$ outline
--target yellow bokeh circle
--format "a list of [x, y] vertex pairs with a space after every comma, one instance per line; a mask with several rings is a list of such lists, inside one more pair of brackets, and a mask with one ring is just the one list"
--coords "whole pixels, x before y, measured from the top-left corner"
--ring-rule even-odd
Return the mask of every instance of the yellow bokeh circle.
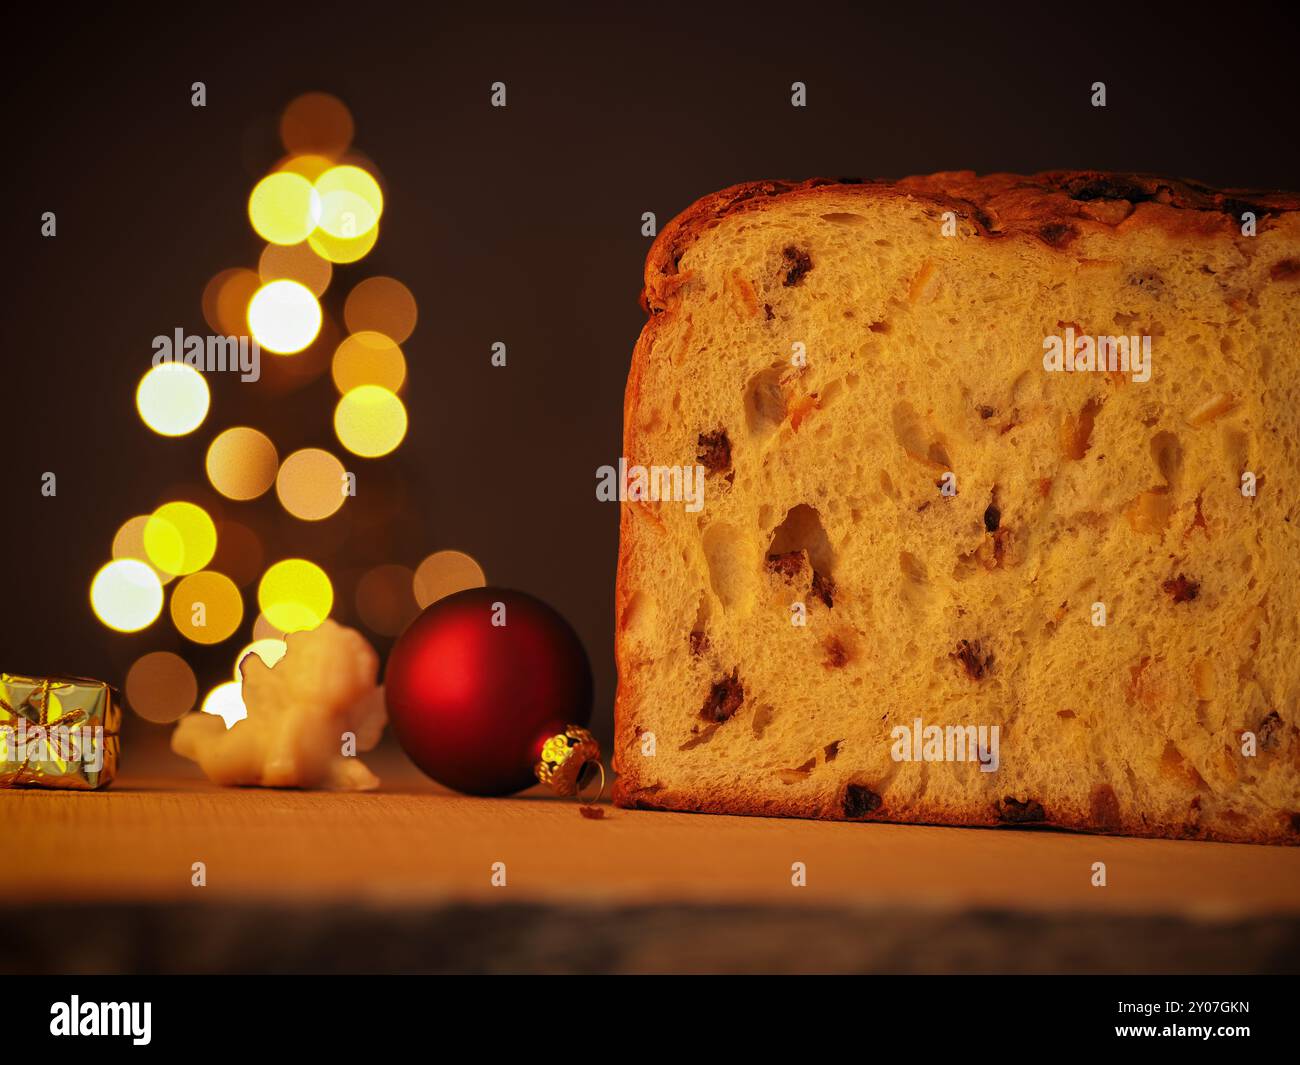
[[163, 601], [163, 589], [158, 577], [152, 568], [143, 561], [135, 559], [117, 559], [103, 566], [92, 580], [90, 594], [92, 609], [101, 622], [110, 628], [123, 632], [136, 632], [150, 625], [161, 613]]
[[363, 385], [374, 384], [393, 392], [400, 389], [406, 378], [406, 361], [400, 347], [386, 335], [373, 331], [362, 331], [348, 336], [337, 348], [333, 357], [331, 370], [334, 383], [341, 394]]
[[334, 427], [339, 440], [347, 450], [361, 457], [377, 457], [390, 453], [400, 444], [406, 433], [408, 421], [405, 408], [399, 397], [386, 388], [368, 384], [349, 390], [340, 400], [335, 410]]
[[284, 655], [287, 650], [287, 645], [284, 640], [273, 638], [264, 638], [255, 640], [243, 648], [235, 658], [234, 675], [237, 681], [242, 681], [241, 664], [251, 653], [257, 656], [269, 667], [273, 667]]
[[144, 546], [144, 534], [150, 515], [136, 515], [122, 524], [113, 538], [111, 553], [114, 559], [132, 558], [142, 561], [153, 568], [160, 581], [164, 585], [174, 578], [175, 574], [164, 571], [153, 565], [150, 561]]
[[141, 418], [151, 430], [165, 436], [181, 436], [193, 431], [204, 421], [210, 405], [210, 392], [206, 381], [198, 370], [183, 363], [165, 362], [152, 368], [143, 375], [136, 394], [136, 405]]
[[287, 559], [273, 565], [265, 573], [258, 587], [258, 601], [262, 612], [268, 622], [281, 632], [288, 633], [317, 627], [328, 617], [333, 605], [333, 589], [329, 578], [320, 567], [305, 559]]
[[307, 240], [310, 246], [317, 254], [335, 264], [346, 264], [360, 260], [372, 249], [378, 238], [379, 227], [377, 225], [363, 234], [352, 239], [334, 237], [317, 228]]
[[234, 500], [251, 500], [261, 495], [273, 484], [278, 464], [278, 455], [273, 442], [264, 433], [249, 427], [234, 427], [221, 432], [210, 445], [205, 458], [206, 472], [214, 488], [224, 496]]
[[323, 173], [315, 182], [314, 189], [318, 199], [317, 227], [331, 237], [346, 240], [356, 239], [376, 228], [383, 209], [383, 195], [374, 177], [359, 167], [351, 165], [334, 166]]
[[334, 160], [326, 156], [315, 153], [292, 154], [281, 160], [276, 167], [276, 172], [289, 172], [301, 175], [313, 183], [323, 174], [335, 165]]
[[248, 211], [251, 224], [260, 237], [274, 244], [291, 245], [303, 242], [317, 226], [321, 208], [320, 198], [312, 183], [302, 175], [286, 171], [270, 174], [257, 183], [249, 198]]
[[323, 321], [320, 305], [312, 291], [298, 281], [280, 279], [262, 285], [249, 302], [247, 315], [250, 332], [262, 348], [277, 354], [293, 354], [307, 348], [319, 333]]
[[203, 569], [211, 560], [216, 551], [217, 539], [215, 524], [205, 511], [197, 505], [189, 502], [170, 502], [159, 507], [147, 519], [142, 537], [145, 552], [150, 563], [167, 574], [191, 574]]
[[199, 644], [215, 644], [229, 638], [238, 628], [243, 616], [243, 604], [238, 588], [230, 578], [219, 572], [205, 570], [185, 577], [178, 582], [172, 593], [170, 608], [173, 623], [181, 635]]
[[329, 517], [342, 506], [345, 496], [345, 471], [341, 462], [333, 455], [321, 449], [307, 448], [292, 453], [284, 461], [276, 478], [276, 491], [281, 503], [288, 512], [301, 520], [316, 521]]

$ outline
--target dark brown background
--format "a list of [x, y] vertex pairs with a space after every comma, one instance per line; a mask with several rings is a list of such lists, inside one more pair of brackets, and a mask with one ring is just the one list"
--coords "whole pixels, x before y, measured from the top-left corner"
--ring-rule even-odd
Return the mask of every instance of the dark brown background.
[[[1188, 9], [971, 5], [965, 10], [793, 4], [783, 8], [690, 5], [689, 18], [650, 5], [639, 19], [604, 13], [515, 16], [408, 10], [367, 2], [345, 8], [213, 5], [160, 17], [45, 9], [30, 37], [10, 36], [4, 71], [10, 188], [5, 217], [4, 558], [0, 669], [97, 675], [121, 684], [127, 665], [143, 651], [168, 647], [189, 655], [206, 687], [229, 671], [235, 641], [210, 651], [182, 644], [165, 619], [139, 636], [110, 635], [90, 614], [86, 590], [121, 520], [162, 503], [171, 486], [202, 481], [202, 455], [215, 430], [246, 422], [269, 429], [281, 449], [334, 444], [328, 416], [335, 396], [328, 378], [273, 402], [259, 388], [214, 381], [213, 409], [201, 431], [179, 440], [162, 440], [140, 424], [132, 398], [155, 335], [179, 327], [206, 334], [198, 297], [218, 269], [255, 263], [260, 248], [243, 210], [250, 186], [276, 158], [275, 116], [294, 95], [316, 88], [339, 94], [357, 118], [357, 147], [378, 164], [389, 197], [378, 247], [358, 268], [335, 272], [339, 289], [377, 272], [402, 278], [420, 301], [421, 323], [407, 347], [412, 430], [395, 458], [360, 467], [359, 500], [319, 528], [279, 515], [272, 500], [222, 508], [259, 529], [286, 554], [323, 555], [336, 582], [340, 618], [352, 620], [352, 582], [367, 566], [458, 546], [479, 558], [493, 582], [526, 589], [553, 603], [575, 623], [594, 660], [598, 730], [608, 738], [614, 687], [611, 620], [618, 514], [594, 498], [594, 471], [620, 454], [622, 389], [640, 321], [641, 212], [655, 210], [661, 224], [700, 195], [743, 179], [821, 175], [893, 176], [951, 168], [1028, 171], [1061, 167], [1153, 170], [1231, 186], [1298, 187], [1294, 17], [1281, 9], [1232, 5], [1207, 22]], [[509, 108], [488, 107], [492, 81], [509, 83]], [[790, 82], [808, 83], [809, 107], [790, 108]], [[489, 345], [509, 344], [509, 368], [490, 368]], [[42, 211], [58, 212], [58, 238], [39, 236]], [[1109, 107], [1089, 106], [1092, 81], [1106, 81]], [[192, 81], [208, 84], [207, 108], [190, 107]], [[58, 497], [41, 498], [40, 475], [58, 473]]]

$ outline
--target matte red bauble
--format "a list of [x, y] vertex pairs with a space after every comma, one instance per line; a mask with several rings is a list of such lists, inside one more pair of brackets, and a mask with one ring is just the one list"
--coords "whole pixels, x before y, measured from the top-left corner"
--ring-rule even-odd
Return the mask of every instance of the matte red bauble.
[[574, 776], [591, 757], [595, 741], [582, 729], [591, 717], [592, 673], [583, 645], [569, 623], [551, 607], [527, 593], [497, 588], [477, 588], [455, 593], [427, 607], [398, 639], [390, 655], [385, 676], [385, 694], [390, 721], [402, 747], [419, 768], [442, 785], [470, 794], [488, 796], [506, 795], [525, 789], [569, 761], [567, 769]]

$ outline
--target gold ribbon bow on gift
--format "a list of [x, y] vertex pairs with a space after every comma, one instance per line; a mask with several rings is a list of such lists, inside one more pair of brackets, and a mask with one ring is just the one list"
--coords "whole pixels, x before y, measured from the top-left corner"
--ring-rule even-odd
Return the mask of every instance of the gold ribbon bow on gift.
[[[115, 776], [120, 750], [120, 710], [111, 687], [103, 682], [79, 678], [38, 678], [0, 672], [0, 787], [28, 786], [88, 790], [106, 786]], [[86, 729], [96, 730], [86, 742]], [[33, 748], [43, 756], [33, 759]], [[96, 752], [92, 760], [87, 753]]]

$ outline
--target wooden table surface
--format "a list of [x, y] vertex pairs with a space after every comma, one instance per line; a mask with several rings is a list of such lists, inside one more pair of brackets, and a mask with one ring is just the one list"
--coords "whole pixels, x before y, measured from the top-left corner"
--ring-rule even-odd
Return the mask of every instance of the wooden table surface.
[[[0, 906], [8, 927], [75, 921], [83, 944], [58, 958], [42, 957], [39, 937], [8, 936], [0, 944], [0, 972], [165, 970], [818, 971], [1294, 971], [1300, 967], [1300, 849], [1088, 836], [1041, 830], [992, 830], [817, 822], [619, 810], [602, 803], [602, 819], [582, 818], [575, 804], [536, 791], [508, 799], [475, 799], [445, 792], [400, 763], [383, 766], [383, 790], [359, 794], [219, 788], [193, 776], [125, 775], [105, 792], [0, 791], [7, 860], [0, 862]], [[1094, 862], [1105, 862], [1107, 886], [1092, 887]], [[806, 887], [791, 883], [796, 861], [806, 868]], [[207, 886], [193, 886], [195, 862], [203, 863]], [[492, 885], [495, 863], [504, 863], [504, 886]]]

